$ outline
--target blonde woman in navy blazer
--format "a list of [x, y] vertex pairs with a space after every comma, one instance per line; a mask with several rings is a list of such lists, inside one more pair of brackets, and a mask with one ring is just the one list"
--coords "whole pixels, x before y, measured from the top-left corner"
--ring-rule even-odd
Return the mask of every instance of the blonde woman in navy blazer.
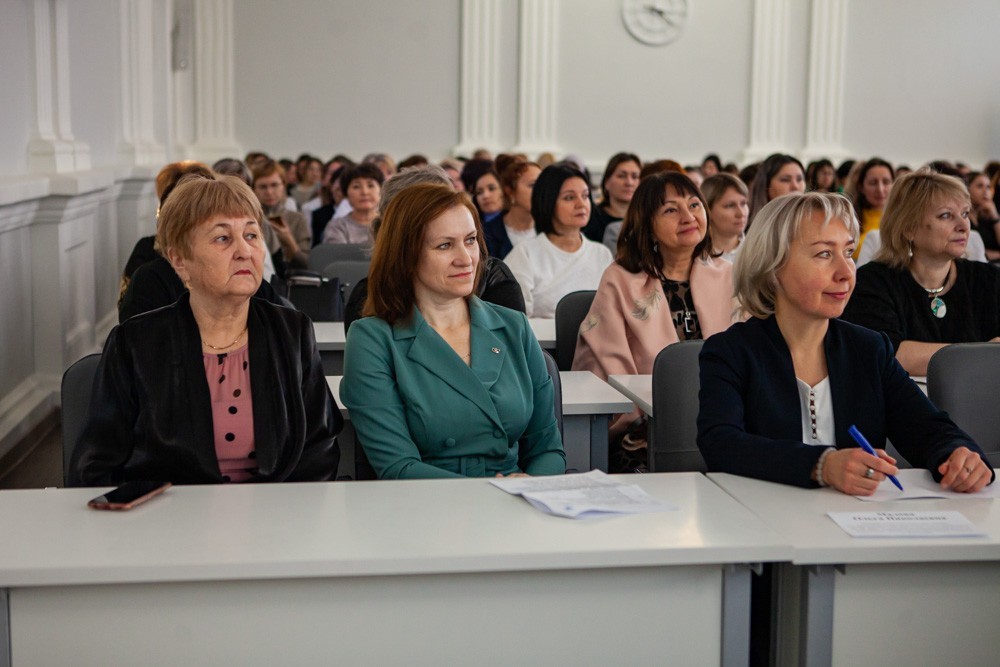
[[[709, 469], [806, 487], [829, 486], [851, 495], [871, 495], [886, 475], [897, 473], [896, 461], [882, 450], [887, 437], [913, 466], [928, 469], [945, 489], [975, 493], [993, 480], [993, 470], [974, 441], [928, 400], [897, 362], [887, 336], [838, 319], [855, 286], [855, 267], [852, 255], [860, 226], [849, 201], [841, 195], [816, 192], [776, 198], [759, 211], [734, 265], [734, 289], [743, 309], [753, 317], [705, 341], [700, 358], [701, 379], [697, 442]], [[853, 423], [877, 449], [875, 456], [861, 450], [846, 431]]]
[[366, 454], [380, 478], [427, 478], [562, 474], [565, 470], [565, 458], [553, 406], [553, 387], [540, 349], [524, 314], [485, 302], [473, 296], [484, 267], [485, 249], [477, 213], [467, 196], [440, 185], [415, 185], [399, 193], [386, 210], [373, 253], [364, 318], [351, 325], [347, 341], [341, 395]]

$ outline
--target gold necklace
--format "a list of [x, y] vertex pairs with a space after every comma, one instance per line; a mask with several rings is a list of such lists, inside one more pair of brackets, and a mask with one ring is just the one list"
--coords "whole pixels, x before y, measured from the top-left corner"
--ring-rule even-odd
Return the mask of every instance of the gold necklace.
[[236, 345], [247, 331], [249, 327], [245, 327], [245, 328], [236, 338], [233, 342], [227, 345], [223, 346], [217, 347], [209, 343], [203, 339], [202, 340], [203, 345], [213, 350], [225, 350], [230, 348]]

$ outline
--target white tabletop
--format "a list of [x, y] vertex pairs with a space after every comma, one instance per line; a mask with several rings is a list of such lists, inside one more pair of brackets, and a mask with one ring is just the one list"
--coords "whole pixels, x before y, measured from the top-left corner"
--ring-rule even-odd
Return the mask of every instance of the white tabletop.
[[614, 388], [589, 371], [560, 371], [563, 411], [563, 415], [594, 414], [614, 414], [626, 412], [630, 412], [634, 407], [631, 401]]
[[[346, 343], [346, 334], [343, 322], [314, 322], [314, 332], [318, 349], [322, 351], [343, 351]], [[529, 324], [543, 349], [555, 349], [555, 323], [553, 319], [539, 319], [533, 318], [529, 320]]]
[[[876, 503], [862, 501], [829, 488], [805, 489], [722, 473], [710, 473], [708, 477], [793, 544], [794, 549], [793, 564], [825, 564], [1000, 560], [1000, 504], [989, 498], [974, 498], [949, 500], [917, 499]], [[909, 538], [905, 539], [869, 538], [853, 538], [836, 525], [826, 512], [912, 511], [960, 511], [972, 523], [988, 533], [988, 538]]]
[[652, 375], [647, 374], [643, 375], [611, 375], [608, 379], [608, 383], [627, 397], [644, 413], [650, 417], [653, 417], [652, 398]]
[[[600, 414], [614, 414], [632, 411], [633, 403], [600, 378], [588, 371], [561, 371], [563, 415]], [[326, 376], [328, 385], [345, 419], [349, 418], [349, 411], [342, 403], [339, 392], [342, 376]]]
[[730, 563], [789, 559], [791, 548], [757, 518], [698, 473], [627, 476], [655, 496], [681, 507], [678, 511], [577, 521], [542, 514], [520, 498], [498, 490], [484, 479], [185, 486], [171, 488], [162, 495], [127, 513], [87, 509], [85, 502], [105, 489], [12, 490], [0, 492], [0, 519], [4, 545], [0, 552], [0, 587], [71, 584], [444, 573]]

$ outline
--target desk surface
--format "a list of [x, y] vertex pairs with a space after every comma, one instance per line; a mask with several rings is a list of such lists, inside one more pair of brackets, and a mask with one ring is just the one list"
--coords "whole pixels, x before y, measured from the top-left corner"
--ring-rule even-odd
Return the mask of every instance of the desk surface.
[[791, 548], [752, 514], [700, 474], [686, 473], [627, 477], [657, 497], [680, 506], [679, 511], [578, 521], [548, 516], [481, 479], [196, 486], [175, 487], [146, 504], [128, 512], [95, 511], [84, 506], [100, 489], [13, 490], [0, 492], [0, 517], [4, 547], [0, 552], [0, 588], [37, 585], [287, 578], [537, 570], [700, 564], [787, 560]]
[[[343, 351], [346, 343], [346, 336], [343, 322], [314, 322], [314, 333], [316, 338], [317, 346], [320, 351]], [[555, 349], [555, 324], [554, 319], [547, 319], [531, 318], [529, 324], [536, 337], [543, 348], [548, 349]]]
[[[711, 473], [707, 476], [734, 498], [761, 518], [794, 546], [793, 564], [827, 564], [1000, 560], [1000, 504], [990, 497], [946, 500], [920, 499], [876, 503], [862, 501], [832, 489], [805, 489], [722, 473]], [[988, 538], [938, 538], [876, 539], [851, 537], [826, 516], [826, 512], [909, 511], [960, 511], [974, 524], [989, 534]]]
[[[589, 414], [614, 414], [631, 411], [634, 405], [618, 391], [588, 371], [560, 371], [563, 396], [563, 414], [567, 416]], [[349, 418], [348, 410], [341, 402], [339, 390], [342, 376], [326, 376], [328, 385], [344, 417]]]
[[607, 383], [627, 397], [644, 413], [649, 417], [653, 417], [652, 400], [652, 375], [646, 374], [642, 375], [610, 375]]

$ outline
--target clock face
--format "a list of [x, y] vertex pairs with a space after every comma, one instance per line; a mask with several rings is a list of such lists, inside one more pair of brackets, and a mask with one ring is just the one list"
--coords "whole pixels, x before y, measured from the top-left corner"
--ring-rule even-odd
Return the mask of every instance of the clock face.
[[665, 45], [676, 41], [682, 34], [687, 15], [687, 0], [622, 0], [622, 16], [625, 27], [635, 39], [645, 44], [657, 46]]

